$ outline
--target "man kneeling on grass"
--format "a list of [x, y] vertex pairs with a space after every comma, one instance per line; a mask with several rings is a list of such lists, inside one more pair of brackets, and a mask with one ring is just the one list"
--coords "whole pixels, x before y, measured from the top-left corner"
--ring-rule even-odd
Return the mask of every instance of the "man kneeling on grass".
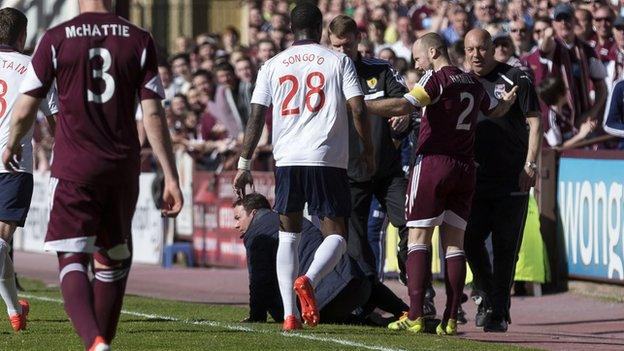
[[[278, 285], [275, 263], [278, 244], [279, 215], [271, 210], [268, 200], [261, 194], [253, 193], [245, 196], [234, 203], [234, 210], [237, 230], [242, 234], [246, 250], [250, 285], [250, 312], [246, 322], [267, 322], [267, 311], [277, 323], [283, 320], [283, 308]], [[371, 313], [376, 307], [394, 315], [395, 320], [409, 307], [384, 285], [377, 281], [373, 282], [362, 272], [354, 259], [345, 254], [338, 264], [318, 285], [315, 290], [321, 323], [347, 323], [384, 325], [377, 315]], [[300, 272], [305, 272], [311, 263], [316, 250], [323, 240], [322, 232], [309, 221], [303, 218], [302, 229], [302, 236], [298, 255]]]

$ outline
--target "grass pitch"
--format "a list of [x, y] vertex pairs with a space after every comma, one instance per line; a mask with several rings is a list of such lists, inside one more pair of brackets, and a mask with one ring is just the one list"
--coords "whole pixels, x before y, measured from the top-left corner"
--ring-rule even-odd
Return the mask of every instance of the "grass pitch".
[[[232, 306], [198, 304], [131, 296], [127, 296], [116, 339], [112, 345], [114, 350], [330, 350], [375, 350], [384, 351], [407, 350], [520, 350], [520, 347], [463, 340], [456, 337], [439, 337], [435, 335], [417, 335], [393, 332], [382, 328], [336, 325], [321, 325], [315, 328], [287, 334], [281, 333], [281, 324], [238, 323], [246, 316], [247, 308]], [[31, 306], [28, 329], [19, 333], [13, 332], [8, 321], [0, 322], [0, 350], [79, 350], [83, 348], [64, 312], [58, 288], [47, 288], [39, 282], [20, 279], [28, 291], [23, 296], [28, 298]]]

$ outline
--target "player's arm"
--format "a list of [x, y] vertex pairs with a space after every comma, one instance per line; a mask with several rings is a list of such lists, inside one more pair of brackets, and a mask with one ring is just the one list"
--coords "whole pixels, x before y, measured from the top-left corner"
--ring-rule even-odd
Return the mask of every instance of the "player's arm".
[[362, 95], [352, 97], [347, 101], [353, 120], [354, 126], [364, 147], [362, 155], [367, 166], [369, 174], [373, 175], [375, 171], [374, 158], [374, 149], [371, 134], [370, 122], [367, 116], [367, 109]]
[[408, 99], [402, 98], [389, 98], [385, 99], [372, 100], [366, 101], [366, 108], [370, 114], [376, 115], [388, 118], [401, 115], [405, 115], [416, 111], [417, 107], [409, 103]]
[[15, 103], [11, 117], [9, 137], [6, 148], [3, 152], [2, 160], [5, 167], [9, 170], [15, 172], [19, 169], [19, 165], [21, 158], [21, 152], [22, 148], [21, 141], [33, 125], [36, 119], [36, 115], [41, 101], [41, 99], [27, 95], [21, 94]]
[[443, 90], [433, 77], [431, 71], [428, 71], [414, 87], [413, 89], [403, 95], [403, 98], [394, 98], [367, 102], [367, 107], [371, 113], [386, 117], [390, 117], [409, 114], [417, 111], [421, 108], [429, 105], [438, 99]]
[[[143, 99], [141, 103], [143, 114], [143, 121], [146, 134], [153, 151], [160, 163], [165, 179], [165, 192], [163, 195], [164, 202], [169, 204], [170, 208], [162, 208], [163, 215], [170, 216], [176, 216], [182, 208], [183, 202], [179, 186], [179, 182], [171, 140], [163, 108], [159, 99]], [[167, 191], [171, 192], [169, 195]]]

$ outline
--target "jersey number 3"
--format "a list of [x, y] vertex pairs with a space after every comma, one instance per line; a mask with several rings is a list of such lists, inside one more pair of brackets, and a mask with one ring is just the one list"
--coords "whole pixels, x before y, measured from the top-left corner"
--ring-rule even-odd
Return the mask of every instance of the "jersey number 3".
[[87, 91], [87, 98], [89, 102], [99, 103], [101, 104], [105, 103], [111, 99], [115, 90], [115, 82], [113, 77], [108, 72], [111, 66], [112, 58], [110, 51], [105, 48], [91, 48], [89, 51], [89, 60], [90, 60], [96, 57], [101, 57], [103, 63], [101, 69], [92, 69], [92, 77], [95, 79], [102, 79], [104, 82], [104, 89], [100, 94], [95, 93], [89, 89]]
[[[305, 103], [306, 107], [310, 112], [315, 113], [319, 111], [323, 107], [325, 100], [325, 94], [323, 90], [325, 79], [324, 75], [320, 72], [311, 72], [306, 78], [306, 85], [308, 89], [305, 96]], [[298, 106], [291, 108], [287, 107], [299, 89], [299, 80], [293, 75], [286, 75], [279, 78], [279, 83], [281, 85], [287, 82], [291, 82], [291, 87], [281, 106], [281, 116], [300, 115], [300, 107]], [[317, 94], [319, 97], [317, 103], [313, 106], [311, 101], [312, 96]], [[318, 78], [316, 86], [314, 84], [314, 77]]]

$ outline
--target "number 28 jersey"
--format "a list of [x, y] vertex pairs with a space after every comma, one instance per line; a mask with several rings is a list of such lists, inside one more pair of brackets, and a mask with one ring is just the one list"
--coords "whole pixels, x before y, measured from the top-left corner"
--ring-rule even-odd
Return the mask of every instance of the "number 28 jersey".
[[164, 98], [164, 92], [158, 73], [155, 45], [149, 33], [111, 13], [84, 13], [47, 31], [43, 36], [34, 54], [27, 74], [20, 88], [21, 92], [37, 98], [44, 98], [51, 84], [56, 81], [59, 106], [51, 171], [53, 177], [86, 184], [112, 184], [137, 181], [140, 168], [140, 149], [134, 116], [137, 100]]
[[274, 158], [278, 167], [289, 166], [321, 166], [347, 169], [349, 153], [349, 132], [346, 100], [356, 96], [363, 95], [353, 62], [343, 54], [337, 53], [311, 41], [298, 41], [286, 50], [266, 62], [260, 69], [251, 102], [266, 106], [272, 106]]

